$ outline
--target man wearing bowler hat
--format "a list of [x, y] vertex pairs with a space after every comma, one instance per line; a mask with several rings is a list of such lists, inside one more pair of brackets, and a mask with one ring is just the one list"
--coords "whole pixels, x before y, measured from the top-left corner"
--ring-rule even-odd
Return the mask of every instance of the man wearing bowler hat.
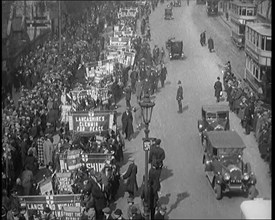
[[138, 190], [137, 182], [136, 178], [137, 172], [137, 166], [134, 162], [134, 158], [130, 158], [129, 160], [130, 164], [126, 172], [122, 177], [123, 179], [127, 179], [126, 186], [126, 190], [129, 194], [130, 199], [131, 198], [134, 198], [134, 192]]
[[183, 92], [183, 88], [182, 87], [180, 79], [178, 82], [178, 87], [179, 85], [177, 92], [176, 99], [178, 102], [178, 106], [179, 108], [178, 113], [182, 113], [183, 110], [182, 109]]

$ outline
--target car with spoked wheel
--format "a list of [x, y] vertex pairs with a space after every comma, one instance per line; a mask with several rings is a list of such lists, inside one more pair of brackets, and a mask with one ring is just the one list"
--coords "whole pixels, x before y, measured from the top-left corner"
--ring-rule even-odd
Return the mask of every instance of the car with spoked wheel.
[[223, 194], [232, 192], [245, 194], [249, 199], [254, 199], [256, 195], [256, 178], [254, 173], [252, 172], [250, 162], [245, 163], [243, 159], [243, 151], [246, 147], [243, 141], [236, 131], [206, 131], [205, 134], [205, 138], [203, 160], [204, 169], [206, 176], [210, 183], [215, 193], [216, 199], [222, 199]]

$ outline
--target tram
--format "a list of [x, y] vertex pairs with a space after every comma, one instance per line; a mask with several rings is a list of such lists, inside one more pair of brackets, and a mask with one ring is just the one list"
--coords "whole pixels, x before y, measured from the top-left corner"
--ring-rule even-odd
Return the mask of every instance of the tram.
[[272, 45], [271, 24], [263, 23], [247, 23], [245, 30], [245, 44], [246, 64], [244, 76], [245, 80], [256, 93], [259, 97], [261, 99], [265, 102], [271, 104], [271, 49]]
[[251, 22], [255, 22], [257, 17], [256, 16], [256, 5], [251, 3], [238, 1], [235, 1], [231, 3], [230, 15], [231, 27], [231, 39], [236, 46], [240, 49], [244, 49], [245, 43], [245, 27], [247, 23]]
[[219, 0], [207, 0], [206, 3], [206, 7], [207, 15], [210, 16], [212, 15], [213, 16], [218, 14], [218, 6]]

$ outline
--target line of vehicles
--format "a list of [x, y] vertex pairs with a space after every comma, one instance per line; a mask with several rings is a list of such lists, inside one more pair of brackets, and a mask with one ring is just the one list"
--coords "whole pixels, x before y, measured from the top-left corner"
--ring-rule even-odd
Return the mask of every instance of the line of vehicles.
[[246, 147], [243, 141], [236, 131], [230, 130], [229, 115], [229, 107], [224, 104], [217, 104], [213, 105], [206, 105], [202, 106], [202, 119], [198, 120], [198, 129], [203, 150], [203, 158], [202, 162], [204, 166], [204, 170], [218, 200], [222, 198], [225, 193], [237, 192], [244, 193], [250, 199], [254, 199], [256, 195], [256, 188], [255, 186], [257, 181], [255, 176], [251, 169], [250, 162], [243, 162], [243, 151]]

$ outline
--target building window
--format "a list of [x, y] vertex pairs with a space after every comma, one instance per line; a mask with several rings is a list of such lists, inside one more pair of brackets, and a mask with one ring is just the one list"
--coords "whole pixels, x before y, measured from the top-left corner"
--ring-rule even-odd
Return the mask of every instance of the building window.
[[265, 36], [262, 36], [261, 39], [261, 49], [264, 50], [265, 50]]
[[239, 7], [239, 11], [238, 15], [241, 15], [242, 13], [241, 7], [240, 9]]
[[240, 25], [239, 28], [239, 34], [243, 34], [241, 35], [245, 34], [245, 25]]
[[253, 14], [253, 9], [247, 9], [247, 16], [253, 16], [254, 12]]
[[259, 45], [259, 38], [258, 40], [259, 36], [258, 33], [255, 32], [255, 44], [257, 48]]
[[251, 41], [254, 45], [255, 44], [254, 37], [254, 32], [255, 31], [251, 30]]
[[266, 37], [266, 51], [271, 51], [272, 44], [271, 43], [271, 37]]
[[255, 72], [255, 76], [258, 81], [259, 79], [259, 73], [258, 68], [255, 64], [254, 68]]
[[246, 16], [246, 8], [242, 8], [242, 12], [241, 15]]

